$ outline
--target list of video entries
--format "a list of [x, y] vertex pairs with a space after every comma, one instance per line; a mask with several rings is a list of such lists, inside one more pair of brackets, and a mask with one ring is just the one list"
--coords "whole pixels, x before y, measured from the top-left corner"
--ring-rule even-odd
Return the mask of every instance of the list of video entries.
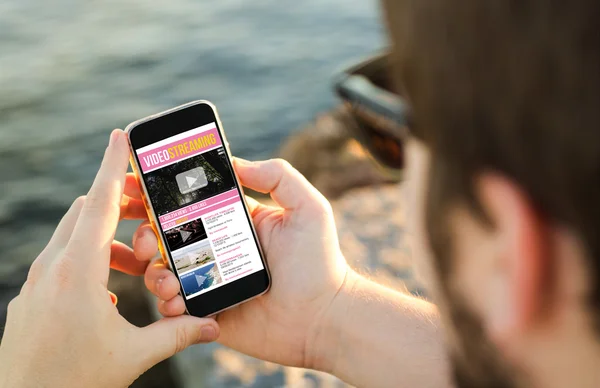
[[[232, 172], [227, 161], [227, 154], [222, 146], [210, 151], [197, 155], [145, 174], [146, 185], [155, 211], [160, 217], [166, 242], [185, 292], [185, 296], [189, 298], [215, 288], [224, 282], [216, 260], [217, 258], [207, 234], [203, 220], [204, 216], [220, 208], [222, 194], [232, 193], [238, 196]], [[184, 216], [178, 217], [178, 211]], [[162, 222], [171, 218], [172, 221]]]
[[194, 297], [264, 268], [238, 191], [224, 148], [220, 146], [214, 149], [185, 159], [149, 172], [144, 177], [148, 191], [159, 220], [176, 271], [180, 279], [186, 299]]

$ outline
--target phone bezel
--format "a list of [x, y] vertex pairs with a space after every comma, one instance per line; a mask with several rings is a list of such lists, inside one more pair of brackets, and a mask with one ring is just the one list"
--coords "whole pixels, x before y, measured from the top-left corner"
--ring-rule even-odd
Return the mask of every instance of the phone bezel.
[[269, 290], [271, 283], [270, 275], [267, 263], [256, 233], [239, 179], [233, 167], [232, 158], [224, 131], [215, 106], [210, 101], [200, 100], [188, 103], [163, 112], [158, 113], [136, 121], [128, 125], [125, 130], [129, 141], [131, 156], [131, 164], [139, 182], [146, 208], [160, 244], [161, 255], [172, 271], [176, 272], [174, 263], [156, 214], [153, 208], [142, 176], [139, 161], [134, 150], [142, 147], [212, 122], [216, 123], [219, 136], [227, 154], [227, 161], [231, 170], [234, 174], [235, 183], [243, 204], [247, 219], [250, 225], [255, 243], [258, 248], [264, 269], [190, 299], [186, 299], [182, 284], [177, 275], [180, 286], [180, 291], [185, 303], [188, 314], [201, 317], [210, 316], [248, 301], [265, 293]]

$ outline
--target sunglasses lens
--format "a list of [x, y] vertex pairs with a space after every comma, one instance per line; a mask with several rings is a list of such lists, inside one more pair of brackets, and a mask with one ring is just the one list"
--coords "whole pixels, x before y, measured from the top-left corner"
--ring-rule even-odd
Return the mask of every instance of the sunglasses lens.
[[393, 129], [389, 127], [395, 125], [387, 120], [371, 115], [365, 114], [366, 112], [352, 104], [345, 105], [349, 107], [355, 122], [356, 126], [353, 130], [355, 138], [360, 142], [374, 159], [384, 167], [394, 170], [401, 170], [404, 166], [404, 151], [402, 138], [396, 135], [401, 131], [396, 128]]
[[370, 132], [371, 139], [370, 140], [372, 152], [379, 161], [388, 167], [395, 169], [401, 169], [404, 163], [403, 156], [403, 150], [402, 145], [398, 140], [386, 135]]

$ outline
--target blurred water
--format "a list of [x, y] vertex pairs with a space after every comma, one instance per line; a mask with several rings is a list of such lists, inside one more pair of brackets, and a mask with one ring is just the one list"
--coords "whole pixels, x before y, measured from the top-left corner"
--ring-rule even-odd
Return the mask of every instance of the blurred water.
[[[0, 221], [0, 326], [4, 320], [5, 305], [20, 289], [30, 264], [49, 239], [58, 221], [74, 198], [88, 190], [97, 169], [112, 128], [123, 127], [135, 119], [196, 99], [209, 99], [217, 105], [234, 154], [250, 158], [270, 157], [288, 133], [336, 103], [330, 89], [331, 76], [341, 67], [384, 46], [376, 1], [328, 0], [222, 0], [216, 1], [182, 0], [157, 1], [143, 0], [106, 0], [100, 1], [56, 0], [49, 2], [26, 0], [5, 0], [0, 4]], [[192, 348], [181, 357], [182, 375], [191, 382], [188, 386], [239, 386], [241, 379], [230, 368], [242, 365], [238, 372], [253, 378], [257, 387], [283, 385], [289, 374], [303, 373], [288, 368], [284, 370], [240, 356], [215, 346]], [[135, 224], [125, 221], [116, 237], [126, 242], [131, 238]]]
[[350, 61], [372, 52], [384, 44], [376, 1], [326, 0], [222, 0], [218, 1], [172, 0], [165, 2], [142, 0], [113, 0], [95, 1], [57, 0], [50, 2], [27, 0], [8, 0], [0, 4], [0, 149], [22, 148], [84, 134], [107, 133], [114, 127], [122, 127], [136, 119], [194, 99], [208, 99], [217, 104], [234, 153], [248, 157], [268, 157], [288, 133], [334, 103], [330, 82], [332, 74]]

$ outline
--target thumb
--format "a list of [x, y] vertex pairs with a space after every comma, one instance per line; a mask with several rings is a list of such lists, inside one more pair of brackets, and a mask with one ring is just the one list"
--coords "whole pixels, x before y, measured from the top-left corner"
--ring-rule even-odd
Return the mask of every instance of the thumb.
[[170, 357], [192, 345], [202, 343], [206, 343], [214, 341], [218, 338], [220, 330], [216, 321], [211, 318], [199, 318], [186, 315], [176, 317], [164, 318], [141, 329], [142, 333], [139, 339], [142, 343], [141, 348], [146, 349], [144, 353], [147, 358], [148, 368]]
[[242, 185], [256, 191], [263, 193], [270, 193], [272, 199], [285, 209], [292, 210], [296, 210], [304, 206], [321, 205], [327, 201], [318, 190], [310, 184], [306, 178], [286, 161], [282, 159], [273, 159], [265, 161], [252, 162], [239, 158], [234, 158], [234, 166]]

